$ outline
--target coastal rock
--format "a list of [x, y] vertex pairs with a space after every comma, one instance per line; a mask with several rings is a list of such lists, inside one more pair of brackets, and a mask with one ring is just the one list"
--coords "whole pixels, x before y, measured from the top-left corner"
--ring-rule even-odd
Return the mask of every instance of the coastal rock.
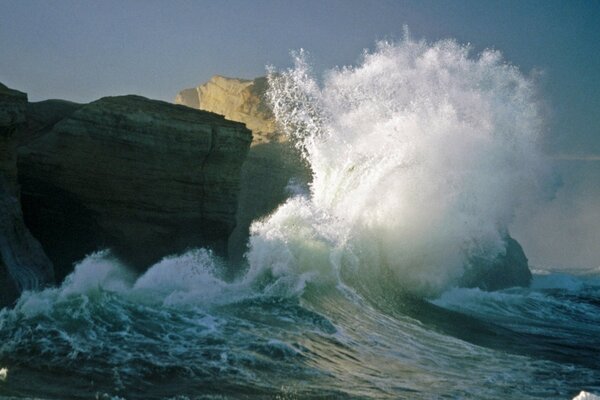
[[520, 286], [526, 287], [530, 284], [532, 277], [529, 267], [527, 258], [520, 244], [507, 233], [505, 237], [505, 252], [500, 254], [493, 260], [488, 260], [477, 257], [472, 257], [465, 269], [465, 273], [459, 285], [463, 287], [479, 288], [483, 290], [492, 291], [511, 287]]
[[183, 90], [175, 97], [175, 103], [219, 114], [230, 120], [244, 123], [253, 133], [253, 145], [277, 141], [285, 140], [284, 136], [277, 131], [276, 124], [272, 113], [264, 98], [268, 86], [267, 77], [260, 77], [253, 80], [247, 80], [217, 76], [212, 77], [208, 82], [193, 88]]
[[27, 223], [43, 244], [57, 267], [57, 278], [61, 279], [71, 270], [73, 262], [100, 248], [111, 248], [115, 254], [141, 270], [166, 255], [185, 251], [188, 247], [209, 246], [218, 254], [225, 255], [228, 237], [235, 226], [241, 167], [245, 159], [251, 139], [251, 133], [240, 123], [228, 121], [218, 115], [137, 96], [105, 97], [83, 106], [51, 104], [67, 116], [57, 121], [38, 111], [50, 109], [49, 104], [30, 109], [32, 115], [47, 132], [38, 136], [33, 128], [29, 140], [24, 142], [19, 151], [19, 180], [22, 186], [23, 209]]
[[274, 211], [290, 194], [288, 187], [291, 181], [306, 183], [311, 179], [310, 170], [299, 154], [287, 140], [287, 137], [279, 132], [273, 115], [265, 98], [268, 82], [266, 77], [260, 77], [253, 80], [245, 80], [214, 75], [209, 81], [194, 88], [182, 90], [176, 97], [175, 102], [189, 107], [217, 113], [228, 119], [244, 123], [253, 133], [252, 145], [247, 158], [242, 167], [240, 197], [237, 215], [237, 225], [230, 238], [229, 247], [230, 261], [234, 264], [242, 263], [248, 240], [250, 223], [255, 220], [263, 217]]
[[18, 136], [25, 125], [26, 117], [27, 95], [0, 84], [0, 256], [0, 306], [5, 306], [14, 301], [23, 290], [35, 290], [54, 281], [52, 264], [45, 254], [40, 244], [31, 234], [24, 223], [19, 198], [19, 187], [17, 181], [17, 155], [16, 148]]
[[27, 97], [25, 93], [10, 89], [0, 83], [0, 173], [4, 178], [12, 193], [17, 193], [17, 166], [16, 162], [17, 158], [16, 147], [18, 131], [22, 130], [25, 125], [26, 119]]
[[63, 100], [52, 99], [38, 102], [32, 102], [27, 104], [26, 115], [26, 125], [22, 133], [19, 137], [19, 145], [23, 145], [49, 132], [56, 123], [68, 116], [78, 109], [82, 107], [82, 104], [72, 102]]
[[270, 142], [252, 146], [242, 168], [240, 194], [237, 215], [237, 224], [229, 240], [229, 259], [234, 264], [243, 264], [243, 257], [247, 249], [250, 225], [254, 221], [270, 214], [297, 190], [302, 190], [311, 179], [310, 169], [301, 158], [297, 151], [286, 142]]

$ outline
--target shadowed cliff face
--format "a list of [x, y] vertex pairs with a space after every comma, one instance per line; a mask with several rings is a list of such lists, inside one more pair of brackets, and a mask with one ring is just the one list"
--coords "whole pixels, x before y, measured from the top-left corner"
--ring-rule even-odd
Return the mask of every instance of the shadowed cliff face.
[[25, 125], [25, 114], [27, 103], [27, 96], [23, 93], [9, 89], [0, 83], [0, 256], [0, 306], [10, 304], [24, 290], [35, 290], [54, 281], [52, 264], [44, 253], [40, 244], [31, 234], [24, 223], [19, 200], [19, 190], [17, 182], [16, 146], [18, 137]]
[[[234, 227], [239, 187], [240, 168], [246, 156], [252, 135], [242, 124], [225, 120], [222, 116], [135, 96], [106, 97], [86, 105], [58, 104], [50, 105], [65, 116], [56, 122], [44, 113], [50, 106], [30, 107], [30, 119], [38, 122], [19, 150], [19, 177], [23, 190], [24, 213], [32, 230], [49, 250], [50, 255], [58, 266], [58, 278], [71, 271], [71, 263], [99, 248], [110, 247], [124, 260], [141, 269], [166, 255], [183, 251], [189, 247], [210, 246], [219, 254], [226, 254], [227, 239]], [[39, 135], [40, 126], [46, 132]]]

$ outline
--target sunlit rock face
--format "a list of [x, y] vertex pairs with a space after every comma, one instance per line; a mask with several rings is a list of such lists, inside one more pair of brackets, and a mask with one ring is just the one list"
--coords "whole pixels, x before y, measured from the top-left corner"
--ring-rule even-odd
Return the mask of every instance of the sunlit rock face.
[[252, 221], [267, 215], [276, 209], [290, 194], [287, 188], [291, 179], [307, 183], [310, 179], [310, 171], [298, 153], [277, 128], [276, 123], [265, 96], [268, 86], [267, 78], [263, 77], [250, 80], [214, 76], [209, 81], [194, 88], [181, 90], [175, 99], [175, 103], [220, 114], [228, 119], [244, 123], [253, 133], [252, 145], [247, 159], [242, 168], [242, 178], [236, 228], [233, 232], [229, 243], [229, 255], [234, 264], [242, 262], [249, 234], [249, 227]]
[[212, 77], [208, 82], [193, 88], [183, 90], [175, 97], [175, 103], [190, 107], [212, 112], [222, 115], [227, 119], [244, 123], [253, 133], [253, 145], [270, 142], [284, 140], [283, 136], [278, 133], [273, 116], [264, 98], [267, 87], [267, 80], [264, 76], [251, 80], [247, 80], [217, 76]]
[[[19, 177], [23, 190], [23, 206], [27, 222], [57, 265], [57, 274], [60, 279], [71, 270], [71, 263], [93, 250], [108, 247], [130, 264], [142, 269], [166, 255], [183, 251], [190, 247], [207, 246], [224, 255], [227, 248], [227, 240], [235, 225], [240, 181], [240, 169], [246, 157], [251, 140], [251, 133], [242, 124], [229, 121], [218, 115], [137, 96], [107, 97], [79, 107], [62, 104], [49, 104], [30, 109], [30, 119], [40, 122], [29, 131], [29, 140], [24, 140], [19, 151]], [[49, 118], [52, 108], [63, 114], [63, 119]], [[45, 131], [41, 134], [36, 131], [41, 125]]]
[[14, 301], [21, 291], [37, 289], [54, 281], [52, 264], [45, 254], [40, 244], [31, 234], [24, 223], [19, 198], [19, 188], [17, 182], [17, 163], [16, 148], [18, 137], [24, 129], [26, 120], [27, 95], [0, 84], [0, 257], [0, 306], [4, 306]]

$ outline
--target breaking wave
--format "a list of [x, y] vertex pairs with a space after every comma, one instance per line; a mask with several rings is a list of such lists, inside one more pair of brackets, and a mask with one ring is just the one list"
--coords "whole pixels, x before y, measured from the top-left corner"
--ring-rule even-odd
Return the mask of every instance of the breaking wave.
[[272, 216], [253, 225], [248, 260], [252, 270], [269, 268], [272, 274], [281, 275], [283, 270], [294, 271], [305, 279], [312, 274], [324, 280], [344, 272], [360, 279], [390, 279], [402, 290], [421, 296], [435, 296], [456, 284], [469, 257], [492, 259], [505, 250], [504, 236], [516, 210], [521, 204], [533, 201], [540, 193], [545, 167], [538, 148], [542, 127], [533, 82], [503, 60], [499, 52], [488, 50], [474, 57], [468, 48], [448, 39], [432, 44], [406, 39], [398, 44], [380, 42], [375, 51], [365, 54], [360, 65], [330, 71], [320, 86], [312, 74], [304, 52], [297, 53], [295, 67], [283, 72], [271, 71], [269, 96], [277, 121], [302, 152], [312, 170], [313, 178], [308, 196], [292, 198]]

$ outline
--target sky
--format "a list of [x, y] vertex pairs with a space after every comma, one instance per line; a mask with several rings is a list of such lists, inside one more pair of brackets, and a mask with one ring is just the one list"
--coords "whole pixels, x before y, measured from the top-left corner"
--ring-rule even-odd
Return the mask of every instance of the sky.
[[[0, 83], [28, 93], [30, 101], [57, 98], [86, 103], [106, 95], [136, 94], [171, 102], [181, 89], [202, 84], [215, 74], [243, 78], [265, 75], [266, 64], [283, 69], [291, 64], [290, 50], [302, 48], [310, 51], [316, 72], [358, 62], [364, 49], [373, 48], [377, 40], [401, 39], [406, 25], [414, 38], [432, 41], [452, 37], [461, 43], [470, 43], [475, 53], [487, 48], [500, 49], [507, 61], [519, 67], [523, 73], [536, 75], [548, 126], [543, 145], [546, 153], [550, 155], [562, 183], [557, 189], [556, 198], [529, 216], [531, 220], [514, 226], [526, 248], [538, 264], [568, 263], [600, 267], [600, 222], [600, 171], [600, 1], [505, 0], [501, 1], [467, 1], [309, 0], [295, 1], [237, 0], [203, 1], [109, 0], [97, 1], [75, 0], [0, 0]], [[570, 233], [553, 230], [570, 223]], [[569, 251], [564, 251], [565, 242], [569, 243]], [[562, 251], [555, 248], [562, 243]]]

